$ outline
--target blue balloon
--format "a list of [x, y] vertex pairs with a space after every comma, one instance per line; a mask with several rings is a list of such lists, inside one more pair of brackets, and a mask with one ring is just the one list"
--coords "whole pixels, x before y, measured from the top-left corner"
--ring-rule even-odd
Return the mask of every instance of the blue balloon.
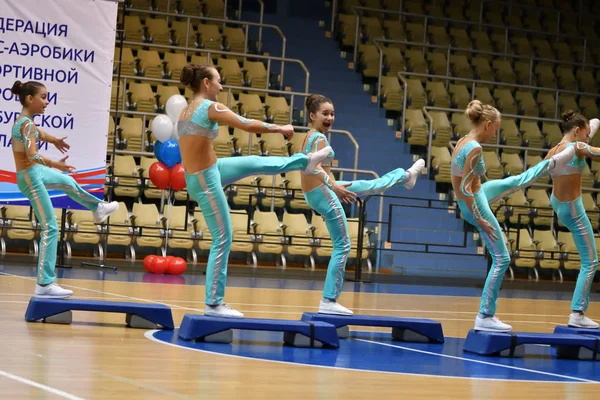
[[159, 153], [162, 159], [161, 163], [162, 162], [170, 168], [174, 167], [177, 164], [181, 163], [181, 157], [180, 150], [178, 142], [172, 139], [170, 139], [162, 143]]
[[164, 163], [161, 156], [160, 150], [162, 146], [162, 142], [161, 142], [157, 140], [154, 143], [154, 154], [158, 161], [162, 163]]

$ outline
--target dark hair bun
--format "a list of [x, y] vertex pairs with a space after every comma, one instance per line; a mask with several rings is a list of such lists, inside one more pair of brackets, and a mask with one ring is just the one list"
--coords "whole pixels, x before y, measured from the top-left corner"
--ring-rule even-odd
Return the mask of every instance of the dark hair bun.
[[16, 80], [11, 89], [11, 92], [16, 95], [17, 95], [21, 94], [23, 87], [23, 82]]
[[563, 122], [567, 122], [573, 118], [574, 118], [576, 114], [575, 111], [571, 110], [566, 110], [561, 116]]
[[195, 71], [194, 67], [190, 65], [185, 65], [181, 72], [180, 78], [180, 82], [184, 85], [189, 85], [193, 80]]

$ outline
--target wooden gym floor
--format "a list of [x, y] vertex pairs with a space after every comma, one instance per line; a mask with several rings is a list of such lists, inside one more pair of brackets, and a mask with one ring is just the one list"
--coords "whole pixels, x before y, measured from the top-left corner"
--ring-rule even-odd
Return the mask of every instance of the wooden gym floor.
[[[383, 399], [460, 399], [507, 398], [597, 399], [600, 394], [600, 362], [553, 359], [546, 347], [537, 346], [532, 355], [519, 359], [479, 357], [462, 352], [462, 343], [473, 323], [479, 303], [478, 289], [347, 283], [340, 302], [358, 314], [429, 318], [442, 322], [446, 341], [444, 345], [412, 344], [389, 341], [388, 336], [366, 327], [353, 332], [353, 338], [342, 341], [340, 350], [291, 348], [281, 345], [281, 334], [248, 332], [236, 333], [233, 344], [182, 343], [174, 332], [125, 328], [123, 314], [73, 312], [73, 323], [69, 325], [24, 322], [24, 314], [34, 289], [34, 267], [0, 267], [0, 398], [13, 399], [76, 398], [95, 399], [361, 399], [377, 397]], [[58, 282], [76, 292], [74, 298], [103, 300], [160, 303], [171, 307], [176, 328], [185, 313], [203, 313], [203, 276], [185, 276], [163, 280], [137, 272], [100, 273], [74, 270]], [[298, 320], [304, 311], [316, 311], [321, 295], [322, 282], [230, 277], [225, 300], [248, 317]], [[498, 316], [516, 331], [552, 332], [555, 326], [567, 323], [571, 293], [512, 291], [502, 292], [498, 307]], [[588, 316], [600, 320], [599, 295], [594, 293]]]

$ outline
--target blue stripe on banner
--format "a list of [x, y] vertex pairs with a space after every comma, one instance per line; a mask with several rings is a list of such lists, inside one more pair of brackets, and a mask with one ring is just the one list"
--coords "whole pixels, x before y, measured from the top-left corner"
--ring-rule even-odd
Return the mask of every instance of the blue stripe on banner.
[[[72, 209], [85, 210], [86, 208], [78, 203], [74, 202], [73, 200], [66, 195], [63, 194], [59, 196], [52, 197], [52, 203], [54, 208], [67, 208]], [[27, 198], [21, 197], [22, 198], [8, 199], [0, 198], [0, 203], [2, 204], [21, 205], [30, 206], [30, 202]], [[91, 192], [91, 194], [101, 200], [103, 199], [104, 195], [103, 190], [96, 192]]]

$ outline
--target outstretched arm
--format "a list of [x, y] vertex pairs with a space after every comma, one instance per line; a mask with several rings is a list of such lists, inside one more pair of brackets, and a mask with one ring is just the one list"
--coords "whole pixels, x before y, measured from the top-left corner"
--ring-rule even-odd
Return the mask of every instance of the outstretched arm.
[[575, 153], [577, 157], [581, 159], [587, 157], [596, 160], [600, 159], [600, 148], [596, 147], [589, 146], [589, 145], [583, 142], [576, 142], [575, 147]]
[[215, 102], [209, 109], [208, 116], [210, 120], [222, 123], [232, 127], [242, 129], [248, 132], [260, 134], [269, 133], [282, 133], [289, 140], [293, 135], [293, 127], [289, 125], [282, 126], [268, 123], [252, 119], [245, 118], [237, 114], [221, 103]]
[[61, 153], [65, 153], [66, 151], [70, 149], [70, 145], [65, 142], [66, 136], [58, 138], [38, 128], [39, 137], [40, 141], [44, 141], [54, 145]]

